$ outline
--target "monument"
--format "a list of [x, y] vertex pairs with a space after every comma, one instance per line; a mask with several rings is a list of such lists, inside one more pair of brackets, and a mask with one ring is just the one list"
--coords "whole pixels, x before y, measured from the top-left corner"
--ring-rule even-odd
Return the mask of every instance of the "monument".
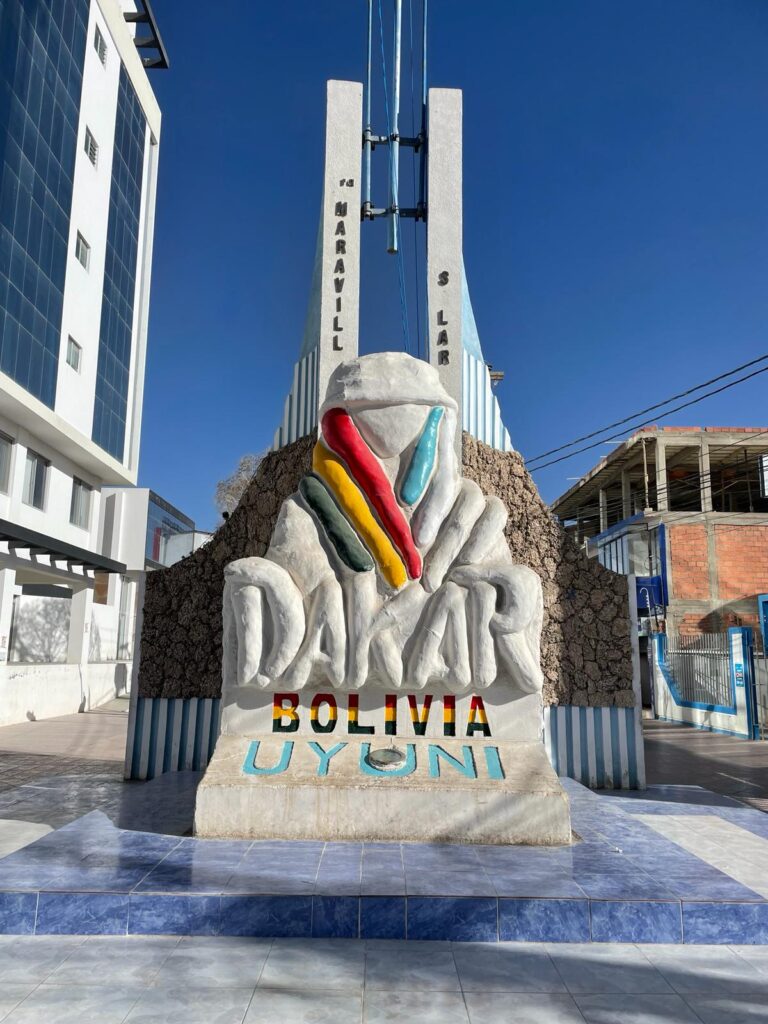
[[[282, 505], [265, 556], [235, 559], [224, 570], [221, 732], [197, 797], [195, 831], [201, 836], [551, 844], [570, 842], [569, 806], [542, 743], [542, 583], [533, 569], [514, 563], [505, 539], [506, 506], [461, 474], [461, 433], [472, 397], [469, 377], [487, 379], [486, 365], [473, 356], [471, 315], [462, 259], [461, 92], [424, 89], [422, 131], [408, 140], [399, 133], [399, 23], [401, 4], [396, 2], [391, 124], [383, 137], [371, 131], [370, 36], [367, 88], [348, 82], [328, 82], [325, 167], [318, 245], [303, 346], [276, 448], [315, 431], [312, 466]], [[389, 220], [388, 250], [398, 251], [400, 218], [410, 215], [427, 226], [428, 362], [400, 351], [358, 355], [360, 224], [380, 216]], [[400, 205], [398, 161], [404, 146], [420, 161], [420, 190], [412, 209]], [[380, 209], [371, 203], [371, 154], [374, 146], [389, 147], [389, 202]], [[488, 442], [507, 452], [511, 446], [492, 395], [482, 409]]]

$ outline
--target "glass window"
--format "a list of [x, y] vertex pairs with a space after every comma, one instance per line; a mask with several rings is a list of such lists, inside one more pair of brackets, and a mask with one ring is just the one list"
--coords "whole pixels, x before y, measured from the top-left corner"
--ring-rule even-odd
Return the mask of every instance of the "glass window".
[[85, 269], [88, 269], [90, 257], [90, 247], [82, 235], [78, 231], [77, 235], [75, 256]]
[[84, 149], [91, 163], [95, 166], [97, 165], [99, 147], [92, 133], [88, 127], [86, 127], [84, 145]]
[[181, 518], [159, 503], [151, 497], [148, 505], [147, 532], [145, 552], [146, 558], [158, 564], [169, 565], [184, 555], [191, 553], [191, 539], [187, 550], [185, 546], [185, 537], [191, 538], [191, 534], [194, 530], [194, 523], [185, 517]]
[[0, 492], [8, 493], [10, 478], [11, 459], [13, 446], [12, 439], [4, 435], [0, 434]]
[[125, 69], [121, 66], [119, 83], [109, 211], [92, 436], [93, 441], [122, 462], [124, 457], [137, 270], [146, 129], [146, 119]]
[[86, 0], [58, 0], [44, 3], [33, 0], [0, 0], [0, 222], [2, 233], [0, 249], [0, 369], [46, 405], [54, 407], [61, 345], [61, 314], [69, 243], [73, 176], [79, 138], [79, 115], [90, 3]]
[[74, 525], [84, 529], [88, 529], [90, 517], [91, 487], [79, 479], [75, 477], [73, 483], [70, 512], [70, 522]]
[[67, 351], [67, 361], [68, 365], [79, 373], [81, 360], [81, 347], [71, 336], [68, 338]]
[[94, 47], [103, 66], [106, 64], [107, 49], [107, 45], [102, 33], [98, 25], [96, 24], [94, 36]]
[[45, 500], [45, 490], [49, 461], [31, 450], [27, 450], [22, 501], [26, 504], [37, 509], [43, 509]]

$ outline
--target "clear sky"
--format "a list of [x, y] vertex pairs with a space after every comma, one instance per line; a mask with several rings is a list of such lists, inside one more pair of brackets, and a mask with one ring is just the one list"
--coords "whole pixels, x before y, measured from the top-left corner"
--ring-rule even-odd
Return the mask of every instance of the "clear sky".
[[[429, 42], [429, 84], [464, 89], [464, 250], [469, 285], [485, 359], [507, 373], [497, 392], [514, 446], [529, 458], [768, 351], [768, 4], [761, 0], [431, 0]], [[171, 70], [149, 72], [164, 113], [140, 473], [140, 479], [208, 529], [217, 523], [212, 494], [243, 453], [266, 449], [278, 424], [301, 340], [320, 204], [325, 80], [331, 78], [363, 80], [366, 7], [364, 0], [298, 0], [283, 4], [221, 0], [216, 3], [155, 1], [153, 7], [171, 59]], [[360, 352], [404, 348], [396, 259], [386, 254], [384, 224], [363, 226]], [[768, 425], [768, 374], [662, 422], [710, 425]], [[553, 500], [597, 460], [599, 449], [535, 474], [545, 500]], [[410, 222], [404, 230], [410, 345], [417, 349], [416, 270], [425, 243]], [[403, 134], [410, 130], [409, 0], [405, 0]], [[375, 130], [385, 133], [380, 56], [375, 66]], [[383, 154], [374, 179], [374, 202], [385, 204]], [[390, 58], [391, 0], [383, 0], [387, 62]], [[414, 0], [414, 44], [418, 52], [421, 0]], [[406, 154], [400, 172], [406, 184], [411, 171]]]

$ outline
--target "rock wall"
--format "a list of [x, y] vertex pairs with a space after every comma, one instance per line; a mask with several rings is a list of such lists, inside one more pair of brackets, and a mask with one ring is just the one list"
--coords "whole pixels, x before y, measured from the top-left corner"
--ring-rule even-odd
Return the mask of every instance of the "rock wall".
[[[627, 581], [587, 559], [551, 518], [518, 454], [501, 453], [465, 434], [463, 440], [463, 474], [477, 482], [485, 493], [498, 495], [510, 509], [507, 538], [515, 560], [532, 567], [542, 578], [545, 602], [542, 659], [545, 703], [632, 706], [631, 673]], [[224, 565], [237, 558], [265, 554], [281, 504], [297, 488], [300, 478], [310, 467], [314, 436], [309, 436], [266, 456], [233, 515], [204, 547], [171, 568], [150, 573], [147, 578], [139, 669], [139, 694], [148, 697], [217, 697], [221, 690], [221, 613]]]
[[545, 704], [634, 706], [627, 579], [602, 567], [595, 559], [588, 559], [550, 515], [518, 453], [500, 453], [465, 433], [463, 437], [463, 475], [477, 482], [484, 493], [501, 497], [509, 511], [506, 535], [514, 560], [532, 567], [541, 577], [545, 608], [541, 656], [545, 680], [543, 695]]

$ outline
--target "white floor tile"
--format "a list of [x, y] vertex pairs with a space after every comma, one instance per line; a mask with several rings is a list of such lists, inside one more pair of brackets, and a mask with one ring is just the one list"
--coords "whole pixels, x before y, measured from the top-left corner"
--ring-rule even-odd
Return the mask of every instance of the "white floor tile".
[[533, 994], [490, 992], [466, 992], [465, 997], [471, 1024], [583, 1024], [583, 1018], [573, 998], [566, 994], [540, 993]]

